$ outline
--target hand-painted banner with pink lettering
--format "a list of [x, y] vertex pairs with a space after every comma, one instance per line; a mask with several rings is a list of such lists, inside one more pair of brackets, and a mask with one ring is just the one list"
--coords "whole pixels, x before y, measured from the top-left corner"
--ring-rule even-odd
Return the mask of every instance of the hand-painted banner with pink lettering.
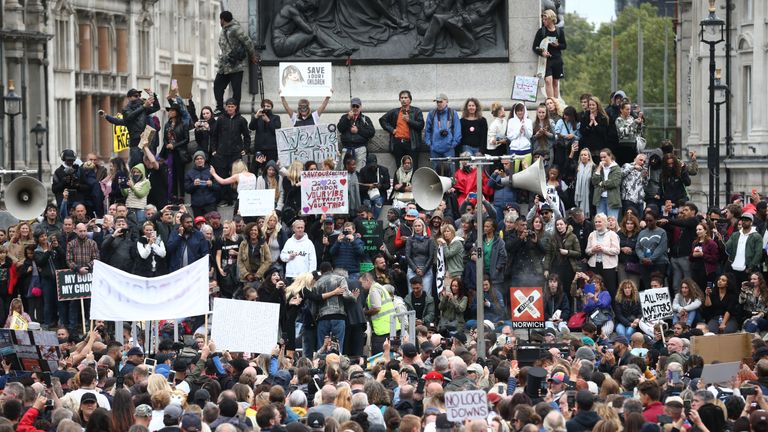
[[348, 190], [348, 180], [346, 171], [303, 171], [301, 179], [301, 212], [304, 215], [315, 214], [347, 214], [349, 205]]
[[90, 320], [124, 321], [140, 321], [172, 319], [203, 315], [209, 312], [208, 264], [210, 257], [206, 256], [187, 266], [170, 274], [152, 278], [136, 276], [110, 266], [100, 261], [94, 262], [91, 296]]

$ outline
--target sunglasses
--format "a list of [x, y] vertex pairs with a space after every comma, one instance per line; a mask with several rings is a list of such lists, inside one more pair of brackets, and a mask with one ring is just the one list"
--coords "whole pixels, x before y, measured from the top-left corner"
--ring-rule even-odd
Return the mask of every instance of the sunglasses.
[[353, 108], [360, 108], [360, 105], [354, 104], [350, 106]]

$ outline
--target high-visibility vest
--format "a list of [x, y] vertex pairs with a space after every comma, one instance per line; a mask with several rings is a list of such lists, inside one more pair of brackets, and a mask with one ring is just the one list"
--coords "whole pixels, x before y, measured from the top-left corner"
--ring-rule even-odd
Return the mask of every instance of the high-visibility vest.
[[[377, 283], [373, 283], [371, 289], [375, 289], [380, 293], [381, 301], [381, 306], [379, 312], [371, 317], [371, 323], [373, 331], [373, 334], [380, 336], [389, 334], [390, 330], [390, 317], [395, 311], [394, 302], [392, 297], [384, 287]], [[368, 295], [367, 305], [370, 310], [371, 307], [371, 297]], [[399, 320], [396, 320], [396, 329], [400, 331], [400, 324]]]

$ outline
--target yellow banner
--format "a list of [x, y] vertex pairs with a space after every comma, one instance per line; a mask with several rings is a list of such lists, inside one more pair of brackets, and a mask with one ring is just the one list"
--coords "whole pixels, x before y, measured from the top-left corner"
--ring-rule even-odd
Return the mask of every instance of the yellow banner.
[[[113, 148], [115, 153], [118, 153], [129, 148], [129, 135], [127, 127], [115, 125], [113, 135]], [[114, 117], [122, 119], [122, 114], [118, 114]]]
[[19, 313], [14, 311], [11, 320], [10, 328], [14, 330], [28, 330], [28, 324], [27, 320], [22, 317]]

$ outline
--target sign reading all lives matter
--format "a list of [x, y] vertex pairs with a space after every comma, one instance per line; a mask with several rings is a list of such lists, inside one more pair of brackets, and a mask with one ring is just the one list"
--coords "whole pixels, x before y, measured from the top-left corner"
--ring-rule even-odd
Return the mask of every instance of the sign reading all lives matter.
[[316, 125], [277, 129], [276, 134], [278, 157], [281, 166], [287, 167], [294, 161], [306, 162], [314, 161], [319, 165], [326, 159], [337, 160], [339, 148], [337, 134], [335, 125]]
[[510, 290], [510, 303], [511, 307], [513, 328], [545, 328], [544, 315], [544, 309], [542, 287], [512, 287]]
[[449, 391], [444, 394], [447, 417], [450, 422], [461, 422], [468, 419], [485, 419], [488, 415], [488, 405], [486, 392], [482, 390], [470, 390], [466, 391]]
[[56, 272], [57, 278], [57, 286], [58, 300], [63, 301], [91, 298], [91, 291], [93, 276], [91, 272], [84, 274], [80, 274], [79, 272], [70, 270], [60, 270]]
[[346, 214], [349, 212], [348, 205], [348, 194], [347, 171], [317, 171], [303, 171], [301, 175], [301, 209], [303, 215], [318, 214]]
[[640, 293], [639, 293], [642, 312], [645, 320], [652, 322], [672, 318], [673, 314], [669, 290], [666, 286], [662, 288], [648, 289]]
[[331, 96], [332, 92], [332, 64], [329, 62], [318, 63], [304, 62], [281, 62], [279, 65], [279, 85], [280, 95], [286, 97], [298, 97], [302, 98]]

